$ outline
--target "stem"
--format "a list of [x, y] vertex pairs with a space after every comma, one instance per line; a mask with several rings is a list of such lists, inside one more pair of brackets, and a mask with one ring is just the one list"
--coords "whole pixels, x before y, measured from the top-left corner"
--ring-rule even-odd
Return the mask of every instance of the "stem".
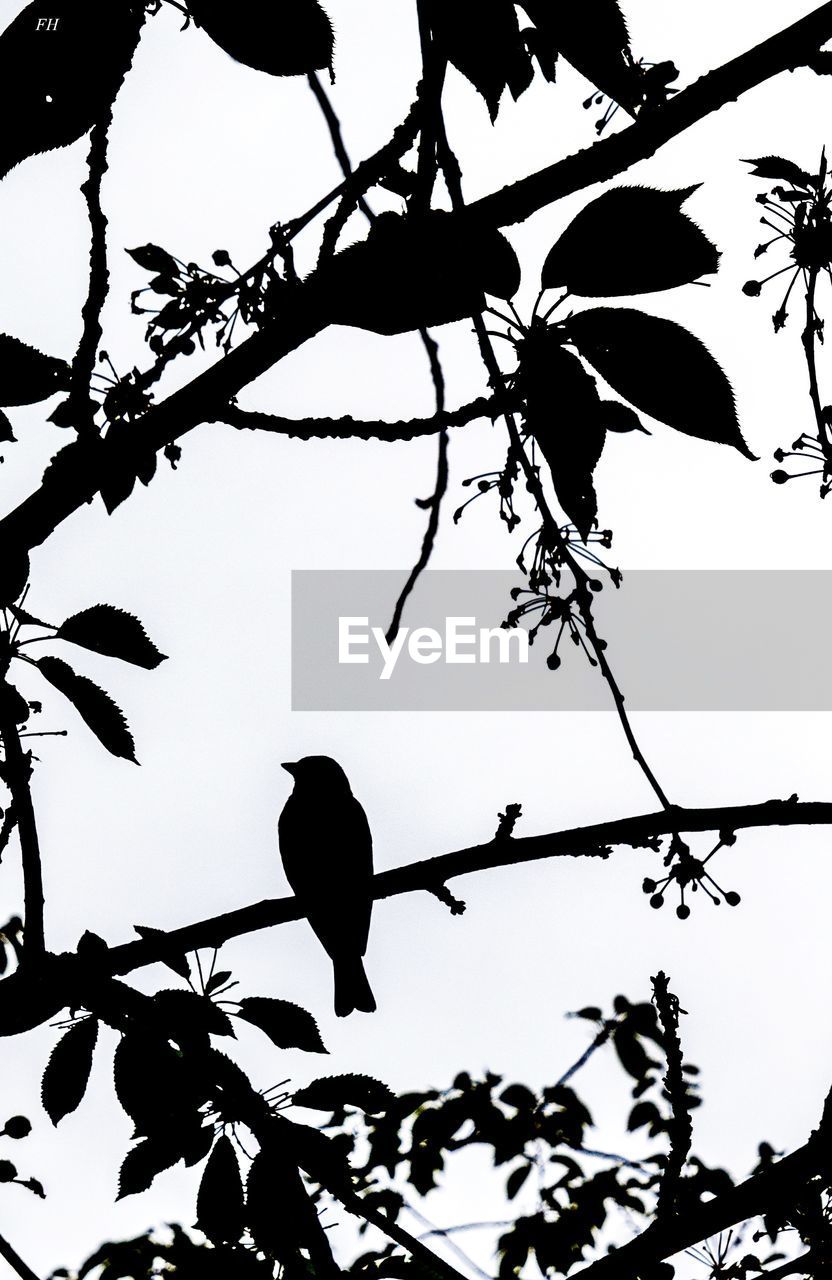
[[[386, 636], [386, 642], [390, 646], [398, 633], [406, 603], [431, 558], [439, 525], [442, 501], [448, 488], [448, 451], [449, 439], [447, 429], [443, 426], [440, 430], [436, 480], [434, 492], [424, 505], [429, 508], [430, 514], [419, 557], [402, 590], [395, 606], [391, 623]], [[436, 416], [441, 419], [445, 408], [445, 381], [439, 357], [439, 346], [426, 329], [421, 329], [420, 336], [429, 358], [436, 397]]]
[[28, 964], [42, 957], [45, 952], [44, 925], [44, 899], [40, 850], [35, 816], [30, 789], [31, 764], [21, 745], [18, 728], [11, 716], [4, 714], [0, 727], [5, 756], [5, 777], [13, 798], [20, 841], [24, 889], [24, 961]]
[[808, 372], [810, 397], [815, 418], [819, 442], [827, 462], [832, 462], [832, 442], [823, 416], [817, 372], [815, 343], [816, 339], [816, 318], [815, 301], [817, 281], [819, 271], [818, 267], [809, 267], [808, 272], [806, 298], [806, 315], [804, 328], [801, 336]]
[[39, 1280], [37, 1274], [24, 1262], [6, 1239], [0, 1234], [0, 1255], [17, 1274], [23, 1280]]

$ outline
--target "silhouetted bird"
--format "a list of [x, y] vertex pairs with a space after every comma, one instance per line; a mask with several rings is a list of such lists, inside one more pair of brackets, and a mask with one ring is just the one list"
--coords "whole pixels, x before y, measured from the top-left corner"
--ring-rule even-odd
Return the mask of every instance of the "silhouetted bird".
[[336, 1013], [340, 1018], [356, 1010], [373, 1013], [377, 1007], [362, 963], [367, 946], [372, 905], [372, 838], [365, 812], [352, 793], [345, 772], [335, 760], [325, 756], [312, 756], [281, 765], [295, 778], [294, 788], [279, 818], [278, 831], [282, 862], [290, 885], [307, 914], [311, 926], [333, 962]]

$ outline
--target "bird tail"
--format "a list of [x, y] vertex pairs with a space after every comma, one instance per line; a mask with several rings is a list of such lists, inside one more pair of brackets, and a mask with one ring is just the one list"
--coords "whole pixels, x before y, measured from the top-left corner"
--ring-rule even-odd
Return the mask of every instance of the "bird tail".
[[369, 1013], [375, 1012], [377, 1007], [365, 970], [362, 957], [357, 956], [346, 958], [340, 956], [334, 965], [335, 994], [334, 998], [336, 1016], [344, 1017], [356, 1010]]

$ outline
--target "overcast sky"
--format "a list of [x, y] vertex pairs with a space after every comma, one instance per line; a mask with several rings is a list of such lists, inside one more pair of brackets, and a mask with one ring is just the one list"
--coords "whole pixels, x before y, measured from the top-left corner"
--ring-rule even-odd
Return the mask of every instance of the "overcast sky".
[[[274, 826], [291, 784], [278, 762], [315, 752], [339, 758], [371, 820], [379, 869], [487, 840], [505, 803], [523, 802], [522, 835], [653, 809], [612, 713], [291, 713], [289, 575], [296, 569], [409, 569], [419, 548], [426, 516], [412, 502], [432, 491], [436, 443], [301, 442], [209, 425], [190, 433], [176, 474], [166, 468], [109, 518], [99, 500], [72, 517], [33, 558], [30, 608], [53, 621], [101, 600], [135, 611], [170, 660], [152, 674], [78, 652], [72, 661], [116, 696], [133, 728], [142, 769], [108, 758], [67, 706], [38, 686], [50, 727], [71, 727], [71, 738], [43, 740], [35, 786], [44, 858], [49, 946], [70, 949], [88, 927], [115, 944], [130, 939], [134, 923], [167, 928], [286, 891]], [[832, 883], [827, 832], [749, 832], [718, 858], [718, 879], [744, 896], [736, 912], [699, 903], [687, 923], [649, 909], [639, 887], [660, 861], [647, 851], [619, 851], [607, 862], [552, 861], [482, 874], [452, 886], [469, 904], [459, 919], [426, 894], [377, 905], [367, 963], [380, 1012], [337, 1022], [331, 1010], [330, 965], [303, 922], [230, 943], [222, 953], [246, 993], [297, 1000], [318, 1016], [330, 1059], [280, 1052], [242, 1032], [239, 1053], [260, 1085], [327, 1072], [370, 1071], [399, 1089], [447, 1085], [458, 1070], [493, 1070], [538, 1086], [554, 1079], [584, 1047], [588, 1029], [562, 1015], [586, 1004], [649, 996], [650, 975], [664, 967], [689, 1016], [683, 1026], [687, 1056], [702, 1067], [706, 1105], [696, 1113], [696, 1151], [744, 1175], [764, 1137], [782, 1150], [800, 1144], [817, 1121], [829, 1082], [828, 905]], [[147, 361], [142, 322], [129, 314], [129, 293], [147, 278], [122, 250], [150, 240], [203, 265], [220, 246], [241, 266], [260, 257], [270, 223], [297, 215], [339, 178], [324, 124], [303, 79], [279, 81], [240, 66], [166, 8], [148, 27], [116, 111], [104, 200], [110, 221], [112, 290], [105, 314], [105, 345], [120, 373]], [[742, 296], [759, 230], [758, 190], [739, 157], [781, 153], [810, 168], [828, 137], [830, 83], [804, 71], [780, 77], [693, 129], [626, 179], [668, 187], [704, 183], [688, 207], [724, 255], [711, 289], [691, 287], [644, 299], [644, 308], [689, 325], [719, 357], [735, 385], [744, 436], [764, 457], [812, 425], [796, 323], [775, 339], [769, 318], [778, 298]], [[828, 569], [832, 513], [809, 483], [774, 487], [769, 466], [654, 425], [653, 434], [611, 438], [597, 476], [602, 525], [615, 529], [614, 561], [625, 569]], [[161, 1176], [150, 1193], [113, 1205], [117, 1174], [131, 1128], [112, 1096], [110, 1038], [104, 1035], [85, 1104], [55, 1132], [38, 1106], [39, 1076], [58, 1033], [48, 1027], [4, 1046], [0, 1096], [7, 1113], [29, 1113], [37, 1132], [7, 1154], [48, 1185], [45, 1205], [12, 1186], [2, 1196], [0, 1227], [37, 1271], [77, 1264], [102, 1240], [193, 1215], [196, 1175], [177, 1169]], [[87, 227], [81, 195], [87, 142], [24, 163], [0, 184], [0, 329], [70, 359], [86, 287]], [[829, 798], [827, 714], [638, 714], [636, 730], [669, 795], [682, 805], [754, 802], [774, 797]], [[240, 403], [281, 413], [406, 417], [432, 411], [432, 387], [419, 341], [332, 327], [244, 391]], [[566, 67], [555, 88], [538, 82], [516, 105], [507, 100], [493, 130], [481, 99], [454, 73], [448, 78], [448, 122], [471, 199], [593, 140], [595, 114], [580, 108], [588, 86]], [[411, 0], [328, 0], [337, 35], [335, 101], [354, 158], [378, 147], [408, 108], [418, 75]], [[717, 0], [629, 0], [627, 11], [636, 53], [678, 62], [681, 85], [809, 11], [810, 0], [762, 0], [750, 7]], [[485, 498], [453, 527], [463, 478], [499, 466], [505, 449], [501, 430], [480, 422], [452, 435], [450, 492], [433, 563], [440, 569], [511, 569], [517, 549]], [[0, 483], [4, 510], [28, 492], [64, 437], [37, 406], [11, 413], [20, 444], [6, 448]], [[580, 192], [509, 232], [525, 270], [519, 310], [528, 312], [546, 250], [589, 195]], [[617, 1073], [599, 1060], [585, 1078], [602, 1145], [622, 1141], [628, 1098]], [[494, 1216], [493, 1184], [480, 1170], [431, 1198], [426, 1211], [439, 1223]], [[482, 375], [467, 325], [439, 330], [452, 405], [482, 392]], [[0, 915], [22, 907], [14, 849], [0, 881]], [[135, 978], [146, 991], [169, 985], [171, 975], [154, 969]], [[817, 635], [817, 679], [825, 679], [826, 631]], [[0, 0], [2, 27], [23, 5]], [[312, 262], [313, 236], [299, 252], [302, 267]]]

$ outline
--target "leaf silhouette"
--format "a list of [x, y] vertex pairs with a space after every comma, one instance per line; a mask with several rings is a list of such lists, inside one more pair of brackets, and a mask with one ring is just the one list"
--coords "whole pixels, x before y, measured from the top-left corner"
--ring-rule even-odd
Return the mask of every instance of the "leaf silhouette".
[[291, 1261], [300, 1247], [308, 1250], [316, 1273], [326, 1275], [335, 1270], [331, 1252], [316, 1209], [305, 1188], [299, 1171], [277, 1131], [256, 1155], [249, 1170], [246, 1192], [246, 1224], [258, 1249], [285, 1264]]
[[159, 1034], [131, 1030], [123, 1035], [117, 1047], [114, 1059], [114, 1082], [117, 1096], [123, 1109], [134, 1123], [136, 1136], [167, 1136], [169, 1142], [176, 1135], [180, 1157], [193, 1135], [192, 1125], [201, 1121], [196, 1109], [208, 1099], [210, 1091], [204, 1080], [198, 1077], [180, 1054]]
[[602, 405], [595, 382], [577, 358], [563, 347], [557, 330], [537, 330], [523, 343], [518, 381], [526, 402], [524, 417], [525, 425], [535, 439], [548, 464], [559, 503], [585, 541], [597, 517], [597, 500], [592, 476], [604, 447], [606, 432]]
[[148, 637], [140, 621], [128, 612], [109, 605], [95, 605], [74, 615], [62, 623], [56, 633], [57, 637], [103, 655], [115, 657], [146, 669], [154, 669], [166, 660], [166, 655], [162, 654]]
[[620, 187], [604, 193], [585, 207], [565, 230], [546, 257], [542, 273], [543, 289], [562, 287], [579, 296], [622, 296], [662, 290], [691, 282], [718, 269], [719, 252], [679, 206], [698, 188], [692, 187], [677, 191], [662, 191], [641, 187]]
[[334, 37], [331, 23], [323, 7], [315, 0], [293, 0], [278, 4], [264, 4], [262, 0], [236, 0], [232, 5], [226, 0], [189, 0], [189, 10], [198, 25], [232, 58], [252, 68], [277, 76], [301, 75], [330, 67], [333, 58]]
[[238, 1160], [231, 1140], [224, 1134], [216, 1141], [203, 1173], [197, 1197], [197, 1226], [214, 1245], [239, 1241], [245, 1224], [245, 1198]]
[[[45, 355], [10, 335], [0, 334], [0, 405], [6, 407], [37, 403], [68, 387], [69, 383], [69, 368], [64, 361]], [[13, 435], [9, 434], [0, 438], [14, 440]]]
[[160, 1018], [160, 1025], [167, 1037], [181, 1046], [194, 1043], [208, 1047], [211, 1035], [234, 1037], [234, 1030], [228, 1015], [207, 997], [192, 991], [175, 989], [158, 992], [152, 999]]
[[611, 430], [617, 433], [625, 433], [636, 430], [649, 435], [649, 431], [644, 427], [639, 418], [632, 408], [617, 401], [610, 401], [602, 400], [601, 405], [601, 411], [603, 423], [607, 430]]
[[279, 1048], [296, 1048], [309, 1052], [328, 1053], [323, 1043], [314, 1017], [301, 1007], [287, 1001], [262, 997], [247, 997], [240, 1002], [237, 1016], [257, 1027]]
[[114, 701], [91, 680], [78, 674], [63, 660], [50, 656], [39, 659], [35, 664], [49, 683], [66, 697], [75, 707], [87, 725], [106, 749], [115, 756], [137, 763], [133, 739], [123, 715]]
[[506, 1195], [508, 1200], [513, 1200], [517, 1195], [531, 1173], [532, 1167], [531, 1163], [526, 1163], [514, 1169], [509, 1175], [506, 1182]]
[[7, 443], [16, 443], [16, 438], [13, 431], [12, 425], [6, 414], [0, 409], [0, 442]]
[[516, 11], [512, 0], [458, 0], [450, 4], [445, 0], [432, 0], [426, 8], [433, 37], [439, 50], [477, 90], [486, 101], [491, 119], [495, 120], [503, 92], [508, 87], [516, 100], [529, 86], [533, 77], [531, 58], [520, 32]]
[[630, 109], [638, 105], [641, 98], [640, 75], [633, 61], [626, 22], [617, 0], [519, 0], [538, 32], [553, 51], [557, 51], [588, 80], [621, 105]]
[[513, 249], [503, 235], [492, 228], [462, 225], [448, 212], [431, 212], [428, 216], [404, 218], [387, 212], [376, 218], [369, 238], [340, 252], [306, 282], [314, 305], [317, 291], [324, 293], [334, 321], [385, 334], [394, 334], [462, 319], [483, 308], [485, 293], [500, 298], [511, 298], [520, 285], [520, 267]]
[[126, 250], [127, 254], [141, 267], [157, 275], [171, 278], [178, 276], [179, 268], [173, 256], [164, 249], [151, 243], [132, 249]]
[[55, 1046], [44, 1073], [42, 1084], [42, 1099], [44, 1108], [55, 1126], [67, 1115], [75, 1111], [83, 1099], [90, 1076], [94, 1051], [98, 1035], [98, 1021], [93, 1018], [86, 1018], [69, 1028]]
[[370, 1114], [382, 1113], [396, 1097], [385, 1084], [371, 1077], [355, 1074], [343, 1075], [316, 1079], [293, 1095], [293, 1100], [296, 1105], [324, 1111], [337, 1111], [346, 1106], [353, 1106]]
[[144, 5], [137, 0], [123, 0], [118, 5], [109, 0], [32, 0], [0, 35], [0, 118], [7, 122], [14, 121], [14, 127], [5, 127], [0, 142], [0, 178], [27, 157], [75, 142], [101, 118], [114, 98], [129, 67], [144, 18]]
[[598, 308], [573, 315], [566, 324], [567, 338], [618, 394], [642, 411], [688, 435], [737, 448], [747, 458], [755, 460], [740, 432], [732, 388], [721, 367], [699, 339], [674, 322], [627, 308], [616, 309]]
[[121, 1200], [131, 1195], [140, 1193], [149, 1189], [158, 1174], [172, 1167], [180, 1161], [181, 1155], [177, 1148], [163, 1137], [154, 1136], [141, 1141], [128, 1153], [120, 1169], [117, 1200]]
[[767, 156], [755, 159], [747, 159], [742, 162], [753, 166], [752, 175], [777, 181], [785, 181], [797, 187], [814, 188], [818, 181], [817, 175], [813, 176], [790, 160], [777, 156]]

